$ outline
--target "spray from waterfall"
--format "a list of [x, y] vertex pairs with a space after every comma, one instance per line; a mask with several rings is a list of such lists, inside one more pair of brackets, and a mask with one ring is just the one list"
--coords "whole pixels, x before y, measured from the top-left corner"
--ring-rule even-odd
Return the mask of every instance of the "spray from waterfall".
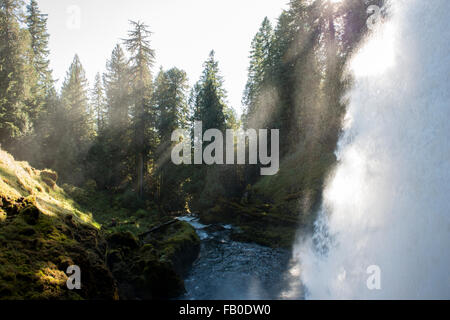
[[[450, 299], [450, 85], [450, 1], [396, 0], [390, 3], [390, 19], [376, 29], [354, 58], [350, 68], [355, 77], [355, 84], [349, 95], [350, 102], [345, 123], [345, 131], [337, 151], [339, 162], [326, 186], [322, 208], [312, 238], [300, 240], [294, 251], [296, 262], [291, 271], [305, 289], [303, 294], [313, 299]], [[284, 293], [283, 297], [300, 297], [299, 283]]]

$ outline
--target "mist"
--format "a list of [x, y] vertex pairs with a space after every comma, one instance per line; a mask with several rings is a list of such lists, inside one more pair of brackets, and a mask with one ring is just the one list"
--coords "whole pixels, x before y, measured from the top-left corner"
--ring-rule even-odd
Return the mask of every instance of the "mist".
[[[349, 94], [349, 104], [345, 124], [345, 132], [340, 140], [337, 153], [338, 165], [329, 178], [323, 195], [324, 199], [312, 236], [299, 240], [293, 252], [297, 262], [290, 272], [297, 275], [305, 287], [306, 298], [314, 299], [450, 299], [450, 290], [448, 245], [450, 241], [449, 195], [450, 191], [450, 151], [448, 137], [450, 130], [449, 62], [450, 38], [447, 13], [450, 9], [450, 2], [443, 0], [430, 2], [414, 0], [410, 1], [392, 1], [389, 8], [391, 19], [377, 28], [355, 56], [348, 70], [355, 75], [355, 83]], [[381, 289], [371, 291], [366, 284], [370, 276], [367, 271], [370, 266], [379, 266], [381, 273]], [[303, 292], [298, 282], [290, 291], [291, 296]]]

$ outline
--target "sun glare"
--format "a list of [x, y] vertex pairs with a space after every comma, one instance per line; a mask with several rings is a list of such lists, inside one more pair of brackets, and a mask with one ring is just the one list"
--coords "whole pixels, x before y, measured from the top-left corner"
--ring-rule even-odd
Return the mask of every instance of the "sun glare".
[[351, 63], [351, 69], [356, 76], [369, 76], [382, 74], [392, 67], [395, 63], [395, 33], [392, 25], [386, 25], [374, 31], [374, 33], [369, 40], [360, 50]]

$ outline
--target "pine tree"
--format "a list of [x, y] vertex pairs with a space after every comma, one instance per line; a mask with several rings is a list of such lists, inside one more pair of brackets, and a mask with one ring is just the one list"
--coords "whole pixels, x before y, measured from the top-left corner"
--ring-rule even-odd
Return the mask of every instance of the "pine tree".
[[[233, 110], [226, 103], [226, 92], [223, 85], [223, 80], [219, 70], [219, 65], [215, 58], [215, 52], [211, 51], [208, 58], [204, 64], [204, 69], [201, 78], [194, 87], [191, 100], [191, 107], [194, 113], [193, 117], [195, 121], [202, 121], [203, 134], [207, 129], [217, 129], [225, 133], [226, 129], [234, 127], [236, 123]], [[216, 165], [212, 166], [195, 166], [190, 169], [191, 179], [188, 180], [185, 187], [194, 197], [192, 204], [194, 208], [212, 207], [220, 197], [225, 197], [234, 191], [233, 185], [235, 181], [235, 177], [236, 171], [234, 166], [229, 166]], [[207, 143], [202, 146], [206, 147]]]
[[2, 0], [0, 3], [0, 143], [14, 153], [14, 145], [22, 138], [28, 135], [32, 132], [32, 124], [30, 120], [30, 115], [31, 111], [28, 106], [33, 104], [32, 88], [36, 80], [36, 75], [32, 67], [29, 63], [32, 58], [32, 52], [30, 48], [30, 37], [28, 31], [24, 30], [20, 28], [20, 22], [23, 16], [22, 7], [22, 1], [16, 0]]
[[106, 100], [105, 99], [103, 84], [99, 73], [97, 73], [95, 79], [94, 87], [91, 92], [91, 114], [92, 112], [91, 118], [94, 118], [96, 123], [96, 130], [98, 134], [102, 133], [105, 127]]
[[58, 153], [56, 167], [58, 171], [62, 173], [63, 177], [73, 183], [79, 184], [84, 180], [83, 168], [89, 144], [92, 140], [94, 135], [93, 122], [89, 115], [88, 92], [88, 85], [84, 70], [77, 54], [74, 59], [68, 71], [61, 90], [61, 108], [63, 109], [64, 117], [62, 123], [56, 124], [59, 128], [63, 128], [59, 146], [58, 147]]
[[54, 87], [54, 83], [50, 67], [48, 43], [49, 41], [49, 35], [47, 31], [47, 15], [41, 13], [36, 0], [31, 0], [27, 7], [25, 21], [30, 37], [30, 45], [32, 52], [31, 59], [29, 63], [33, 68], [36, 74], [36, 82], [33, 84], [32, 91], [33, 100], [29, 102], [30, 115], [34, 128], [33, 134], [27, 142], [21, 147], [23, 151], [29, 151], [24, 157], [35, 166], [43, 167], [47, 165], [50, 159], [46, 159], [49, 153], [39, 152], [35, 152], [35, 146], [38, 146], [44, 150], [50, 150], [53, 144], [51, 135], [54, 129], [55, 112], [58, 101], [57, 93]]
[[215, 55], [214, 51], [211, 51], [208, 59], [204, 64], [204, 70], [200, 80], [196, 88], [197, 91], [195, 99], [195, 104], [196, 110], [195, 119], [203, 122], [203, 130], [205, 131], [212, 128], [221, 130], [225, 130], [229, 125], [228, 121], [231, 114], [229, 107], [225, 104], [226, 96], [226, 92], [223, 86], [223, 79], [220, 74], [219, 70], [218, 63], [215, 59]]
[[[130, 150], [132, 143], [130, 121], [131, 89], [129, 64], [120, 45], [116, 45], [106, 65], [106, 72], [103, 76], [105, 99], [102, 103], [100, 91], [101, 83], [98, 77], [96, 81], [94, 98], [97, 102], [93, 103], [94, 109], [97, 109], [97, 120], [104, 119], [96, 125], [101, 127], [95, 140], [88, 153], [89, 175], [97, 182], [97, 186], [101, 189], [114, 189], [127, 186], [122, 184], [129, 179], [132, 165], [133, 150]], [[102, 105], [104, 106], [103, 113], [99, 110], [102, 110]]]
[[189, 108], [188, 107], [188, 80], [185, 72], [176, 68], [173, 68], [165, 72], [161, 69], [155, 81], [155, 90], [153, 98], [154, 104], [158, 114], [158, 130], [160, 141], [158, 148], [155, 154], [156, 158], [157, 170], [153, 173], [157, 180], [157, 198], [161, 204], [165, 204], [166, 210], [183, 210], [185, 203], [185, 196], [182, 189], [182, 183], [185, 181], [187, 172], [185, 167], [175, 166], [170, 160], [170, 153], [172, 145], [171, 136], [173, 131], [179, 129], [188, 129]]
[[33, 51], [33, 59], [32, 63], [39, 77], [39, 88], [41, 91], [37, 94], [48, 95], [53, 93], [54, 89], [53, 84], [52, 71], [50, 70], [49, 51], [48, 47], [49, 37], [47, 30], [47, 15], [41, 13], [35, 0], [31, 0], [29, 5], [27, 5], [27, 13], [26, 22], [31, 38], [31, 47]]
[[130, 96], [131, 92], [130, 81], [130, 69], [124, 51], [120, 45], [116, 45], [108, 62], [106, 67], [107, 71], [104, 75], [104, 80], [107, 103], [107, 126], [113, 130], [124, 130], [130, 125]]
[[165, 72], [161, 70], [156, 79], [155, 84], [155, 91], [154, 96], [155, 106], [159, 113], [158, 129], [162, 142], [170, 141], [172, 132], [177, 129], [188, 128], [188, 120], [189, 114], [187, 95], [187, 91], [189, 87], [188, 83], [187, 74], [183, 71], [176, 68], [173, 68]]
[[76, 54], [67, 74], [61, 90], [61, 98], [62, 106], [67, 114], [67, 118], [70, 119], [71, 125], [71, 134], [74, 138], [77, 145], [89, 140], [92, 135], [92, 120], [89, 113], [88, 92], [88, 83], [86, 78], [85, 71], [78, 56]]
[[151, 67], [153, 66], [155, 55], [154, 51], [150, 46], [150, 37], [151, 33], [148, 29], [148, 26], [140, 22], [131, 21], [132, 29], [128, 34], [128, 39], [125, 40], [126, 47], [130, 54], [130, 64], [131, 66], [130, 73], [132, 85], [132, 98], [134, 107], [133, 114], [134, 136], [135, 157], [137, 174], [136, 175], [136, 190], [139, 197], [142, 198], [144, 191], [144, 180], [146, 164], [149, 153], [154, 145], [151, 141], [154, 141], [156, 135], [155, 130], [155, 114], [151, 107], [152, 87], [152, 80]]
[[248, 79], [245, 90], [243, 99], [243, 103], [247, 108], [244, 113], [244, 126], [248, 127], [250, 120], [255, 117], [257, 105], [257, 99], [263, 88], [265, 77], [269, 67], [269, 63], [270, 51], [273, 39], [273, 30], [269, 19], [266, 17], [263, 21], [261, 26], [254, 38], [251, 45], [250, 60], [250, 65], [248, 69]]

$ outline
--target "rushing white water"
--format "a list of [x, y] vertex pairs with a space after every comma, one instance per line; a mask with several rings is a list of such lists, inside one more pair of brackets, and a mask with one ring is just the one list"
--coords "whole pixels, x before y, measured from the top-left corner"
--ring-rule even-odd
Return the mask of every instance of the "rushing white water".
[[[377, 30], [356, 56], [351, 66], [356, 82], [350, 96], [345, 135], [341, 140], [338, 152], [339, 164], [330, 178], [324, 193], [323, 209], [316, 224], [316, 233], [313, 238], [299, 241], [294, 253], [299, 262], [292, 271], [306, 287], [307, 297], [317, 299], [450, 299], [450, 57], [450, 0], [396, 0], [391, 3], [391, 18]], [[380, 267], [381, 290], [369, 290], [367, 268], [373, 265]], [[288, 297], [297, 294], [294, 287], [283, 296]]]

